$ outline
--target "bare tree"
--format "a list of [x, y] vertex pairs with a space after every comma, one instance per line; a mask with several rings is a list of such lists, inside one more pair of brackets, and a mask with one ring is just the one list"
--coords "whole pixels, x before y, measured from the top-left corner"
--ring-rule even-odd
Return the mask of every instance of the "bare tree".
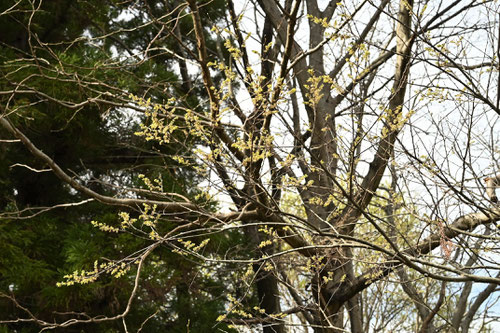
[[[207, 26], [203, 1], [176, 2], [167, 17], [149, 17], [145, 24], [157, 29], [146, 50], [131, 50], [139, 62], [160, 52], [176, 54], [184, 87], [181, 91], [165, 87], [166, 101], [152, 103], [146, 95], [128, 97], [128, 92], [102, 83], [78, 81], [82, 89], [99, 89], [101, 94], [84, 101], [64, 101], [30, 89], [28, 78], [1, 92], [12, 100], [34, 93], [41, 103], [50, 99], [73, 110], [95, 103], [142, 113], [149, 118], [138, 135], [149, 140], [186, 147], [191, 154], [174, 156], [175, 160], [198, 173], [207, 205], [163, 192], [163, 199], [152, 200], [137, 188], [115, 198], [96, 192], [59, 166], [9, 120], [19, 111], [14, 103], [2, 104], [0, 123], [11, 139], [20, 140], [34, 157], [44, 162], [61, 181], [101, 203], [134, 208], [144, 224], [149, 226], [150, 245], [140, 252], [117, 260], [114, 265], [70, 277], [65, 283], [93, 281], [99, 274], [112, 271], [116, 265], [139, 263], [135, 282], [139, 286], [146, 257], [162, 246], [206, 265], [214, 272], [221, 266], [237, 264], [237, 278], [248, 286], [247, 294], [233, 295], [220, 319], [243, 329], [259, 327], [263, 332], [375, 332], [380, 331], [459, 332], [486, 329], [500, 279], [498, 244], [499, 234], [493, 223], [500, 219], [500, 208], [486, 197], [483, 176], [498, 172], [499, 130], [499, 8], [495, 1], [358, 1], [350, 2], [306, 0], [227, 2], [227, 22]], [[252, 259], [224, 254], [204, 256], [202, 238], [236, 229], [241, 231], [245, 245], [253, 250]], [[43, 327], [66, 327], [74, 324], [126, 318], [136, 290], [120, 316], [51, 323], [28, 317]], [[193, 108], [185, 100], [195, 81], [202, 82], [208, 99]], [[191, 19], [194, 31], [190, 39], [170, 27], [173, 21]], [[41, 66], [51, 66], [38, 57], [35, 48], [51, 48], [32, 33], [30, 58]], [[163, 235], [155, 230], [163, 220], [175, 220], [179, 227]], [[119, 232], [130, 232], [138, 222], [125, 214]], [[160, 46], [163, 39], [175, 40], [180, 53]], [[245, 309], [245, 298], [256, 295], [259, 306]], [[124, 31], [105, 32], [99, 39], [116, 38]], [[209, 207], [214, 200], [219, 202], [216, 211]], [[206, 42], [210, 35], [217, 44]]]

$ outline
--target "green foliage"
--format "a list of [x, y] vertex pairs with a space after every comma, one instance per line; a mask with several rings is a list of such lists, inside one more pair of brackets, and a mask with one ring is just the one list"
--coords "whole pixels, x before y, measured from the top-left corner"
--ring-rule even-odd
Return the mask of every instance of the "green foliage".
[[[106, 99], [107, 84], [123, 91], [111, 91], [118, 95], [125, 91], [143, 95], [147, 91], [154, 100], [162, 101], [164, 91], [181, 88], [172, 68], [172, 55], [158, 54], [137, 65], [115, 67], [109, 64], [115, 55], [113, 50], [123, 51], [123, 47], [145, 49], [149, 40], [142, 34], [153, 33], [151, 29], [128, 34], [118, 43], [108, 41], [89, 43], [83, 39], [77, 43], [70, 42], [83, 34], [98, 35], [118, 26], [133, 26], [145, 19], [138, 14], [128, 21], [117, 21], [117, 16], [127, 8], [110, 2], [94, 1], [57, 1], [43, 2], [42, 7], [32, 18], [32, 27], [42, 41], [52, 43], [49, 49], [36, 49], [36, 55], [45, 61], [36, 63], [29, 56], [26, 26], [32, 5], [26, 0], [19, 6], [27, 11], [0, 16], [0, 46], [0, 88], [6, 92], [20, 82], [29, 93], [18, 95], [14, 99], [1, 95], [0, 102], [17, 111], [8, 118], [19, 128], [46, 154], [55, 160], [62, 168], [80, 176], [89, 188], [108, 195], [119, 195], [117, 188], [147, 188], [139, 175], [161, 180], [165, 189], [194, 199], [197, 192], [192, 185], [197, 181], [188, 167], [184, 167], [168, 157], [184, 148], [158, 145], [138, 139], [135, 135], [141, 117], [124, 110], [110, 110], [110, 104], [95, 102], [80, 108], [67, 108], [66, 103], [84, 103], [93, 99]], [[104, 315], [113, 316], [123, 312], [132, 289], [136, 271], [135, 266], [118, 279], [103, 273], [94, 283], [57, 287], [65, 275], [82, 270], [91, 270], [96, 261], [103, 262], [117, 260], [150, 244], [151, 240], [134, 231], [124, 231], [117, 234], [101, 231], [89, 222], [93, 221], [120, 228], [119, 207], [109, 207], [97, 202], [69, 208], [59, 208], [28, 218], [42, 207], [81, 201], [87, 199], [63, 184], [50, 172], [34, 172], [21, 165], [43, 170], [48, 166], [33, 159], [21, 144], [0, 145], [0, 245], [0, 292], [11, 295], [38, 318], [49, 321], [64, 321], [72, 316], [69, 312], [79, 312], [91, 316]], [[167, 248], [161, 248], [148, 260], [152, 262], [145, 266], [137, 298], [126, 320], [130, 330], [138, 330], [144, 323], [143, 332], [185, 332], [188, 324], [192, 332], [211, 331], [226, 302], [222, 278], [213, 273], [200, 276], [191, 260], [172, 252]], [[18, 308], [7, 297], [0, 297], [0, 320], [27, 317], [27, 313]], [[115, 321], [99, 324], [73, 327], [71, 331], [114, 332], [123, 331], [121, 322]], [[1, 331], [35, 332], [40, 329], [36, 324], [18, 323], [0, 327]], [[225, 249], [233, 242], [225, 236], [213, 236], [207, 251]], [[220, 17], [224, 9], [220, 0], [205, 7], [213, 19]], [[196, 87], [185, 102], [195, 104], [202, 87]], [[166, 219], [158, 230], [165, 233], [177, 226]], [[187, 17], [181, 24], [181, 33], [192, 30], [192, 22]], [[16, 219], [17, 214], [8, 214], [22, 209], [26, 218]], [[152, 8], [164, 6], [164, 2], [148, 1]], [[227, 325], [219, 322], [218, 326], [231, 333]], [[0, 139], [11, 138], [0, 132]], [[128, 211], [137, 218], [138, 212]], [[82, 86], [82, 81], [94, 84]], [[115, 186], [105, 186], [104, 181]], [[6, 9], [1, 4], [0, 12]]]

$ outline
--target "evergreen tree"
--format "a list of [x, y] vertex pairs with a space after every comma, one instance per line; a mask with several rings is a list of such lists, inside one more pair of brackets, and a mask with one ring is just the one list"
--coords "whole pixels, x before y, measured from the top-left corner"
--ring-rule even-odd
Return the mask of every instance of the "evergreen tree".
[[[11, 11], [12, 2], [0, 5], [0, 30], [4, 32], [0, 37], [0, 88], [2, 92], [0, 103], [15, 111], [8, 118], [65, 170], [84, 179], [90, 189], [111, 196], [121, 196], [143, 187], [134, 195], [158, 198], [152, 189], [146, 186], [149, 180], [168, 191], [193, 199], [197, 193], [191, 188], [197, 181], [192, 171], [168, 157], [174, 153], [179, 154], [185, 148], [148, 143], [135, 135], [143, 116], [127, 108], [130, 93], [148, 96], [160, 103], [168, 98], [169, 91], [184, 91], [186, 105], [194, 103], [202, 90], [193, 82], [181, 81], [176, 56], [156, 50], [140, 59], [134, 58], [133, 53], [149, 48], [147, 35], [155, 32], [151, 27], [125, 34], [116, 33], [110, 38], [100, 37], [119, 29], [125, 30], [149, 19], [144, 17], [145, 11], [135, 11], [133, 4], [116, 4], [110, 1], [90, 1], [82, 2], [61, 0], [41, 3], [40, 9], [28, 1], [19, 2]], [[81, 317], [101, 315], [115, 316], [125, 310], [134, 282], [134, 272], [127, 272], [121, 277], [104, 276], [92, 284], [56, 287], [65, 274], [93, 266], [96, 261], [105, 258], [113, 259], [147, 246], [149, 239], [139, 230], [116, 234], [101, 232], [96, 223], [117, 226], [121, 223], [117, 214], [124, 212], [136, 217], [142, 212], [126, 208], [107, 205], [94, 201], [62, 184], [54, 174], [44, 171], [48, 166], [31, 157], [28, 151], [18, 143], [7, 142], [0, 144], [0, 280], [2, 320], [28, 317], [27, 308], [37, 319], [49, 321], [64, 321], [76, 312], [83, 313]], [[135, 302], [126, 320], [129, 328], [154, 331], [184, 332], [188, 326], [194, 331], [210, 331], [226, 300], [222, 296], [223, 282], [216, 276], [200, 276], [190, 259], [172, 253], [166, 248], [157, 250], [150, 259], [154, 264], [148, 265]], [[119, 320], [95, 325], [73, 326], [67, 330], [122, 331], [122, 324]], [[14, 322], [1, 328], [5, 331], [39, 331], [37, 323]], [[150, 15], [160, 15], [164, 5], [175, 9], [174, 2], [147, 1], [143, 6], [156, 10]], [[191, 29], [192, 23], [187, 19], [176, 31], [180, 35]], [[214, 3], [207, 7], [214, 16], [222, 14], [220, 4]], [[165, 221], [161, 227], [163, 232], [176, 227], [175, 221]], [[9, 139], [8, 133], [0, 133], [0, 139]], [[129, 58], [117, 63], [116, 58]]]

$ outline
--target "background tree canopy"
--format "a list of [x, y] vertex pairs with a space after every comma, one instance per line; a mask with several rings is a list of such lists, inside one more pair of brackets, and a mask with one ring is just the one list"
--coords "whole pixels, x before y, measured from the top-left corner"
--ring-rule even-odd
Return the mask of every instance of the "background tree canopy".
[[[490, 331], [498, 329], [499, 237], [500, 206], [486, 192], [484, 178], [499, 173], [500, 139], [500, 21], [498, 1], [306, 1], [222, 0], [66, 1], [16, 0], [0, 4], [0, 268], [0, 332], [62, 331], [143, 332], [449, 332]], [[500, 187], [500, 178], [487, 184]]]

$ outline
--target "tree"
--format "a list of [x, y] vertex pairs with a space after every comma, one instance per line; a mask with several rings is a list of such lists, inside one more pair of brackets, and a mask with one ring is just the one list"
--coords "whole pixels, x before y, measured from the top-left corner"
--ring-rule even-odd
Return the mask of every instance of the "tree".
[[[146, 85], [140, 94], [124, 86], [98, 83], [99, 97], [81, 102], [37, 94], [38, 101], [51, 99], [68, 108], [107, 105], [113, 111], [142, 112], [147, 118], [136, 134], [157, 147], [179, 147], [166, 162], [176, 161], [179, 170], [190, 170], [200, 182], [192, 198], [163, 190], [147, 178], [148, 190], [128, 189], [117, 196], [92, 188], [60, 166], [58, 160], [44, 153], [12, 119], [21, 111], [13, 105], [2, 106], [0, 123], [12, 139], [20, 140], [31, 154], [50, 168], [62, 184], [104, 205], [124, 207], [118, 222], [95, 221], [99, 229], [132, 235], [143, 240], [141, 249], [68, 276], [59, 285], [94, 282], [103, 275], [130, 270], [136, 278], [125, 309], [113, 316], [83, 318], [53, 323], [20, 316], [41, 326], [53, 328], [123, 319], [125, 324], [129, 312], [141, 299], [137, 292], [149, 278], [147, 268], [165, 264], [154, 259], [158, 252], [169, 251], [199, 266], [205, 277], [217, 277], [225, 284], [225, 310], [211, 326], [230, 324], [243, 329], [257, 327], [264, 332], [361, 332], [402, 329], [421, 332], [487, 330], [500, 276], [495, 243], [499, 235], [493, 224], [500, 219], [500, 208], [488, 200], [482, 178], [498, 171], [499, 64], [498, 5], [493, 1], [444, 2], [411, 0], [371, 2], [256, 1], [243, 4], [225, 1], [227, 20], [216, 20], [210, 2], [189, 0], [162, 5], [148, 2], [134, 10], [141, 19], [128, 21], [124, 27], [111, 26], [93, 39], [102, 43], [144, 35], [146, 48], [120, 48], [120, 54], [103, 62], [103, 69], [111, 63], [129, 67], [171, 54], [182, 84], [170, 85], [153, 76], [144, 78], [153, 91], [162, 86], [162, 95], [151, 94]], [[16, 101], [30, 91], [21, 80], [3, 94]], [[74, 83], [83, 91], [97, 89], [86, 79]], [[214, 236], [228, 244], [223, 252], [211, 244]], [[190, 95], [203, 89], [206, 97], [193, 101]], [[30, 52], [31, 60], [41, 62], [40, 55]], [[47, 47], [32, 35], [38, 48]], [[181, 27], [193, 28], [187, 33], [178, 32]], [[186, 313], [186, 320], [195, 321], [195, 316]], [[151, 192], [163, 192], [161, 197], [150, 196]]]
[[[149, 97], [158, 98], [167, 85], [180, 92], [183, 88], [172, 68], [172, 55], [158, 55], [147, 60], [115, 63], [113, 50], [148, 48], [137, 35], [119, 40], [90, 39], [111, 29], [125, 29], [128, 24], [137, 24], [143, 18], [129, 15], [125, 20], [117, 16], [130, 8], [129, 4], [116, 5], [99, 1], [82, 3], [59, 1], [36, 4], [26, 1], [1, 5], [0, 28], [7, 33], [0, 37], [1, 44], [2, 102], [12, 112], [9, 119], [62, 167], [83, 178], [86, 186], [100, 193], [113, 196], [141, 187], [151, 179], [156, 188], [165, 187], [175, 194], [193, 199], [197, 191], [189, 189], [197, 182], [194, 174], [186, 168], [179, 170], [173, 160], [167, 166], [162, 162], [180, 148], [148, 143], [134, 135], [142, 118], [117, 109], [107, 114], [111, 103], [122, 103], [130, 92], [141, 93], [147, 88]], [[93, 265], [97, 259], [118, 257], [124, 253], [132, 253], [148, 245], [143, 240], [124, 233], [114, 237], [99, 232], [97, 221], [108, 224], [119, 224], [118, 208], [99, 203], [73, 190], [48, 171], [45, 164], [33, 160], [22, 145], [9, 139], [8, 133], [1, 131], [0, 170], [1, 243], [0, 274], [1, 295], [0, 310], [9, 330], [39, 331], [38, 325], [16, 320], [25, 314], [21, 307], [28, 307], [31, 314], [41, 320], [66, 321], [75, 311], [90, 316], [117, 314], [127, 303], [134, 282], [130, 272], [118, 278], [104, 278], [92, 284], [60, 288], [55, 285], [67, 274]], [[161, 249], [153, 255], [157, 265], [149, 266], [146, 271], [151, 278], [143, 282], [137, 294], [144, 302], [130, 311], [127, 317], [128, 328], [142, 328], [151, 331], [184, 331], [189, 319], [177, 314], [188, 314], [199, 319], [189, 325], [194, 330], [206, 330], [223, 309], [222, 286], [217, 277], [199, 277], [186, 260]], [[120, 331], [122, 322], [111, 322], [90, 327], [74, 326], [65, 330]], [[109, 86], [123, 92], [123, 99], [104, 100]], [[153, 189], [141, 192], [151, 198], [159, 196]], [[187, 25], [178, 31], [181, 36], [190, 29]], [[203, 304], [203, 309], [193, 308], [192, 302]], [[195, 103], [198, 94], [191, 94], [189, 102]], [[151, 79], [157, 80], [155, 88], [147, 82]], [[213, 13], [217, 15], [217, 7], [211, 7]], [[22, 93], [13, 92], [22, 86]], [[155, 317], [143, 322], [155, 312]], [[173, 225], [163, 225], [166, 230]], [[78, 40], [83, 35], [90, 37]]]

